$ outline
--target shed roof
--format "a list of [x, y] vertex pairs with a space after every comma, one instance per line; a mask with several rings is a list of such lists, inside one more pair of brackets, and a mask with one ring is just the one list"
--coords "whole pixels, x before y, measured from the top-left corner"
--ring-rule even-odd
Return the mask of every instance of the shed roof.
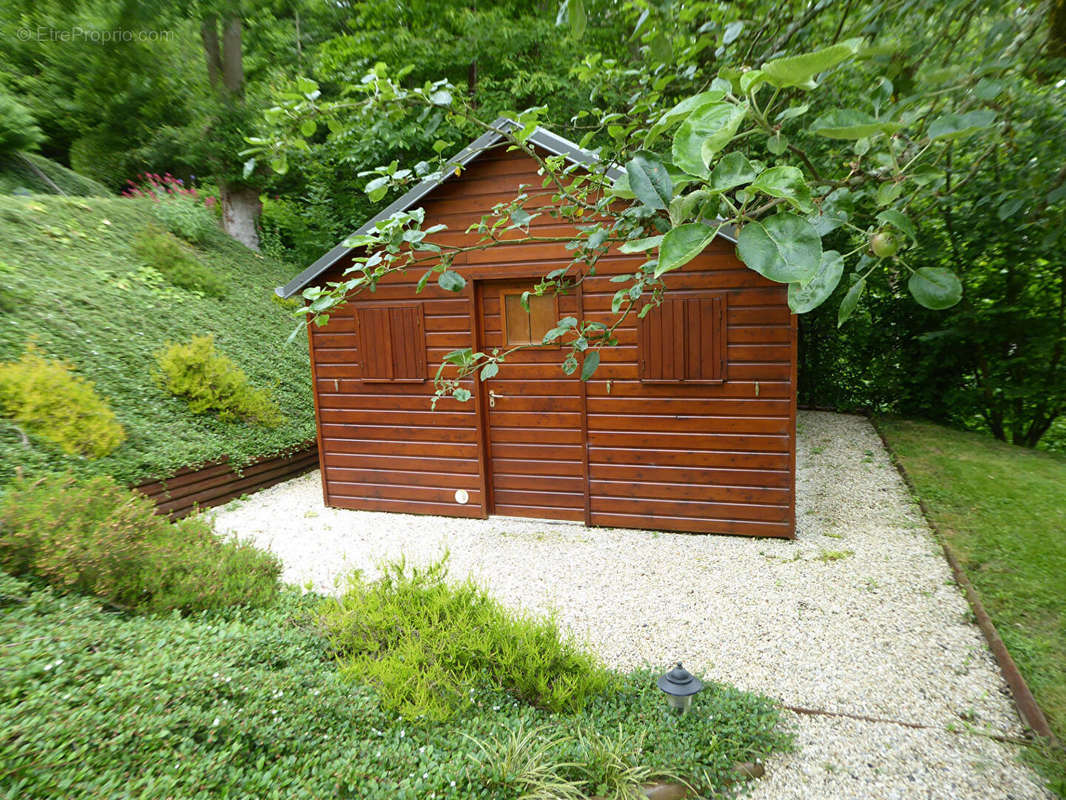
[[[367, 233], [380, 221], [411, 208], [440, 185], [454, 176], [456, 167], [465, 166], [506, 139], [506, 132], [521, 127], [519, 123], [507, 117], [501, 117], [492, 122], [491, 129], [473, 141], [455, 155], [435, 177], [424, 180], [415, 186], [354, 232], [352, 236]], [[538, 125], [527, 141], [554, 155], [562, 156], [571, 163], [592, 165], [600, 160], [597, 154]], [[275, 289], [275, 293], [283, 298], [289, 298], [304, 289], [354, 249], [347, 246], [342, 242], [314, 262], [285, 285]], [[622, 170], [612, 167], [605, 172], [608, 177], [615, 179], [625, 174]], [[730, 240], [735, 240], [730, 231], [722, 230], [719, 234]]]

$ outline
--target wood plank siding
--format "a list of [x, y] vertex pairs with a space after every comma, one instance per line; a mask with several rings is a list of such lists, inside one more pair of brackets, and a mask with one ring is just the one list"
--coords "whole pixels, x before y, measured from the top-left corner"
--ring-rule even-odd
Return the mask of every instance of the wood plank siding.
[[[764, 279], [738, 262], [730, 242], [719, 238], [683, 269], [667, 276], [669, 304], [641, 329], [634, 317], [618, 330], [619, 346], [603, 351], [601, 365], [588, 384], [561, 371], [565, 349], [538, 346], [515, 356], [485, 386], [466, 382], [474, 397], [467, 404], [445, 398], [431, 411], [432, 380], [445, 354], [458, 347], [492, 348], [528, 334], [547, 312], [541, 303], [531, 321], [516, 320], [503, 291], [567, 263], [572, 252], [555, 243], [505, 244], [456, 258], [455, 266], [468, 280], [462, 293], [445, 292], [431, 282], [420, 295], [414, 289], [422, 270], [387, 278], [373, 294], [361, 294], [310, 334], [325, 502], [346, 508], [477, 517], [497, 514], [568, 519], [598, 525], [693, 532], [789, 537], [794, 530], [796, 323], [787, 306], [786, 287]], [[427, 225], [445, 223], [449, 229], [436, 240], [454, 244], [472, 242], [475, 235], [462, 233], [497, 203], [509, 202], [524, 183], [537, 196], [541, 182], [534, 159], [499, 148], [473, 161], [461, 177], [446, 182], [422, 200]], [[609, 323], [614, 275], [635, 271], [645, 257], [610, 251], [578, 291], [557, 298], [557, 318], [570, 315]], [[396, 349], [385, 351], [359, 326], [390, 312], [404, 321]], [[531, 230], [540, 235], [565, 235], [571, 230], [544, 212], [532, 219]], [[391, 370], [421, 370], [425, 380], [380, 380]], [[351, 262], [346, 258], [319, 280], [335, 280]], [[527, 211], [549, 202], [546, 196], [526, 204]], [[416, 305], [421, 313], [388, 311]], [[670, 338], [675, 327], [690, 338]]]
[[244, 494], [249, 494], [301, 475], [314, 469], [319, 460], [314, 444], [307, 444], [294, 453], [257, 459], [238, 470], [225, 459], [180, 470], [168, 478], [139, 484], [132, 487], [148, 497], [155, 503], [158, 513], [167, 515], [172, 519], [184, 517], [198, 509], [220, 505]]

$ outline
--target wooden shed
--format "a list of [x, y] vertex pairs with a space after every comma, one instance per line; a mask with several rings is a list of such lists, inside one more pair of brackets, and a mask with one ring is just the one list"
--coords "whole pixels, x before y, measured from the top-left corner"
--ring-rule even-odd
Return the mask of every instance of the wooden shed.
[[[503, 244], [464, 255], [454, 266], [468, 281], [462, 293], [445, 292], [433, 283], [416, 293], [420, 273], [393, 276], [334, 312], [327, 326], [310, 329], [310, 351], [324, 501], [341, 508], [472, 517], [495, 515], [577, 521], [590, 525], [691, 532], [783, 537], [795, 535], [796, 323], [787, 306], [786, 287], [763, 278], [736, 259], [732, 240], [721, 235], [700, 256], [668, 277], [663, 304], [619, 331], [620, 346], [604, 350], [600, 367], [587, 383], [561, 372], [564, 349], [544, 345], [516, 352], [486, 384], [467, 383], [474, 397], [465, 404], [447, 397], [432, 411], [433, 379], [445, 353], [464, 346], [478, 350], [539, 340], [564, 315], [609, 321], [614, 275], [635, 270], [646, 258], [612, 251], [600, 260], [596, 273], [571, 294], [533, 299], [527, 314], [518, 297], [548, 271], [571, 262], [571, 252], [556, 243]], [[489, 131], [454, 157], [461, 174], [419, 184], [360, 230], [400, 210], [422, 206], [428, 224], [445, 223], [449, 243], [472, 243], [476, 237], [462, 233], [498, 203], [512, 201], [520, 184], [541, 186], [537, 162], [520, 151], [509, 151], [501, 134]], [[342, 275], [353, 252], [340, 244], [276, 292], [284, 298]], [[539, 151], [588, 165], [596, 156], [540, 128], [529, 140]], [[534, 231], [557, 236], [563, 228], [544, 213], [531, 223]], [[503, 118], [493, 125], [498, 131], [513, 123]]]

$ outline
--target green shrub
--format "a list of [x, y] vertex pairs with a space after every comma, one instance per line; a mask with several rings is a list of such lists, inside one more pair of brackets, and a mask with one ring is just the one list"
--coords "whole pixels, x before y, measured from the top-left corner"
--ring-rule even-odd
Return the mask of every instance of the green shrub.
[[152, 205], [154, 214], [171, 232], [191, 242], [202, 243], [219, 229], [214, 213], [200, 199], [191, 195], [174, 193], [161, 196], [158, 202]]
[[65, 453], [97, 458], [112, 452], [125, 440], [125, 433], [105, 401], [96, 391], [93, 383], [75, 374], [66, 362], [45, 359], [31, 344], [19, 361], [0, 364], [0, 408], [5, 416], [26, 427], [30, 432], [58, 445]]
[[186, 344], [171, 343], [157, 354], [159, 370], [157, 377], [161, 386], [172, 394], [187, 399], [191, 411], [198, 414], [216, 411], [222, 421], [244, 421], [274, 427], [281, 423], [280, 412], [268, 392], [251, 386], [245, 373], [228, 358], [216, 351], [213, 336], [195, 336]]
[[14, 575], [33, 575], [62, 590], [89, 593], [122, 608], [144, 612], [179, 610], [187, 612], [236, 605], [260, 606], [274, 600], [281, 568], [276, 558], [245, 543], [224, 542], [214, 536], [208, 523], [195, 517], [173, 523], [155, 514], [152, 501], [103, 475], [80, 482], [69, 474], [48, 476], [34, 481], [19, 476], [0, 499], [0, 565]]
[[19, 151], [36, 149], [42, 140], [43, 136], [30, 111], [7, 92], [0, 90], [0, 153], [5, 155]]
[[216, 274], [199, 262], [173, 234], [153, 227], [145, 227], [134, 239], [133, 248], [136, 255], [144, 264], [157, 270], [174, 286], [198, 292], [211, 297], [224, 297], [227, 285]]
[[389, 565], [381, 578], [369, 583], [357, 572], [351, 576], [347, 590], [339, 601], [326, 601], [322, 621], [342, 664], [343, 673], [355, 680], [371, 682], [377, 688], [386, 706], [407, 718], [445, 719], [468, 702], [472, 691], [484, 683], [497, 687], [524, 703], [554, 711], [578, 711], [591, 695], [606, 690], [610, 677], [594, 658], [561, 634], [554, 620], [521, 616], [503, 607], [472, 581], [453, 586], [446, 582], [446, 566], [443, 560], [423, 569], [407, 569], [403, 562]]
[[113, 131], [92, 131], [71, 141], [69, 159], [72, 170], [96, 182], [109, 186], [116, 185], [116, 177], [126, 173], [130, 154], [128, 143]]

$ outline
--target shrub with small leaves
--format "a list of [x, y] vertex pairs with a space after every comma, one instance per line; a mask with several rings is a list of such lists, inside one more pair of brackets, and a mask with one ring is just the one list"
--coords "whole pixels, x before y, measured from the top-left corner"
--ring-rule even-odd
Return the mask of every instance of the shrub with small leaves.
[[204, 294], [208, 296], [222, 298], [226, 293], [226, 283], [203, 264], [172, 234], [151, 226], [142, 230], [134, 239], [133, 248], [136, 255], [145, 265], [154, 268], [175, 286]]
[[162, 387], [174, 395], [187, 399], [192, 413], [217, 412], [220, 419], [229, 422], [241, 420], [275, 428], [281, 421], [281, 413], [267, 391], [253, 387], [249, 382], [246, 374], [229, 358], [216, 351], [213, 336], [195, 336], [186, 344], [171, 343], [157, 354], [158, 368], [157, 379]]
[[195, 188], [185, 186], [184, 182], [168, 173], [161, 176], [154, 173], [138, 174], [138, 182], [127, 181], [128, 187], [122, 194], [129, 197], [146, 197], [152, 200], [152, 210], [157, 219], [176, 235], [195, 243], [202, 243], [218, 230], [218, 223], [214, 213], [205, 200], [201, 198]]
[[179, 610], [186, 612], [237, 605], [260, 606], [272, 602], [277, 591], [280, 565], [276, 557], [242, 542], [224, 542], [214, 535], [209, 524], [195, 517], [173, 523], [156, 514], [151, 500], [102, 475], [83, 482], [69, 474], [47, 476], [35, 481], [21, 477], [8, 487], [0, 504], [0, 566], [15, 575], [33, 575], [64, 591], [89, 593], [119, 607], [144, 612]]
[[96, 391], [93, 383], [74, 373], [71, 366], [64, 362], [45, 358], [31, 345], [19, 361], [0, 364], [0, 410], [6, 416], [41, 438], [56, 444], [67, 454], [98, 458], [115, 450], [125, 439], [124, 431], [104, 399]]
[[407, 718], [445, 719], [469, 702], [472, 688], [487, 683], [526, 703], [553, 711], [578, 711], [589, 697], [608, 688], [611, 677], [596, 659], [563, 634], [554, 620], [521, 616], [505, 608], [472, 582], [454, 585], [446, 583], [446, 566], [443, 560], [424, 568], [409, 568], [402, 562], [390, 565], [379, 580], [368, 583], [358, 571], [350, 577], [347, 592], [337, 601], [327, 601], [322, 621], [341, 660], [345, 675], [375, 684], [386, 706]]

